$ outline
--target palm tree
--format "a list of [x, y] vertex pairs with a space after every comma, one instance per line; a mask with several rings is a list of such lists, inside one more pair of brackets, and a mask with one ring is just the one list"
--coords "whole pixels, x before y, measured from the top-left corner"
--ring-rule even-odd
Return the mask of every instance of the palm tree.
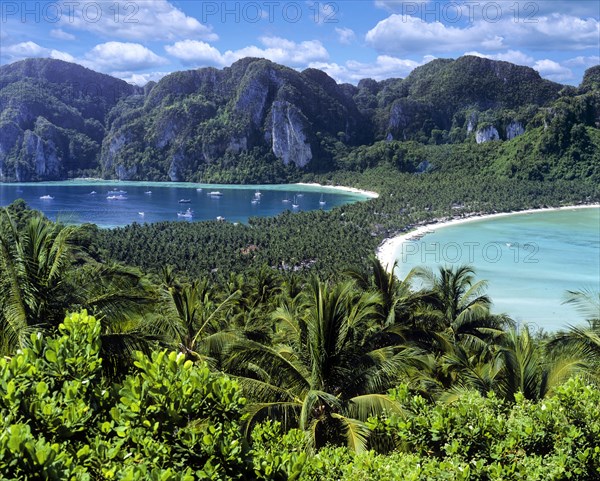
[[437, 277], [431, 270], [420, 269], [415, 275], [423, 280], [422, 306], [415, 314], [422, 336], [421, 340], [428, 348], [444, 352], [452, 352], [453, 345], [459, 342], [478, 351], [487, 350], [490, 344], [501, 336], [505, 327], [509, 326], [513, 323], [507, 316], [490, 314], [491, 300], [484, 292], [487, 285], [486, 281], [475, 281], [474, 270], [468, 266], [460, 266], [455, 269], [440, 266]]
[[555, 388], [565, 382], [568, 378], [581, 371], [586, 367], [580, 356], [567, 353], [559, 353], [555, 355], [544, 351], [543, 346], [532, 338], [528, 327], [526, 326], [519, 331], [512, 329], [505, 334], [498, 356], [502, 363], [502, 370], [500, 374], [497, 391], [506, 399], [513, 401], [517, 393], [521, 393], [526, 399], [539, 400], [552, 393]]
[[28, 221], [23, 230], [19, 231], [8, 210], [4, 209], [1, 221], [5, 227], [0, 230], [0, 268], [1, 276], [0, 305], [2, 321], [2, 337], [6, 346], [14, 347], [27, 342], [28, 332], [35, 328], [45, 328], [58, 325], [64, 317], [64, 308], [70, 293], [70, 289], [66, 282], [66, 273], [70, 267], [74, 247], [71, 242], [73, 228], [52, 224], [40, 217], [33, 217]]
[[366, 334], [377, 316], [381, 301], [380, 295], [370, 292], [358, 293], [351, 282], [340, 283], [331, 287], [314, 277], [302, 295], [300, 304], [287, 304], [273, 314], [278, 323], [277, 342], [272, 346], [250, 341], [242, 342], [232, 347], [229, 371], [237, 375], [251, 398], [255, 400], [249, 407], [248, 427], [265, 416], [277, 418], [286, 426], [295, 425], [306, 431], [313, 447], [319, 447], [328, 442], [341, 443], [340, 433], [345, 433], [345, 442], [358, 452], [366, 447], [367, 430], [364, 422], [369, 415], [399, 409], [384, 393], [393, 383], [406, 361], [401, 349], [390, 347], [371, 349]]
[[[101, 320], [103, 328], [102, 335], [102, 349], [107, 373], [117, 373], [134, 350], [149, 350], [153, 339], [144, 331], [143, 314], [156, 298], [145, 277], [139, 271], [121, 266], [99, 264], [85, 256], [74, 243], [78, 228], [52, 223], [41, 217], [30, 217], [20, 230], [5, 209], [0, 220], [4, 226], [0, 231], [0, 314], [1, 346], [7, 353], [28, 342], [28, 334], [34, 330], [57, 328], [68, 310], [87, 309]], [[75, 265], [75, 253], [83, 255], [83, 265]]]
[[180, 351], [192, 360], [204, 359], [213, 361], [215, 355], [220, 354], [226, 341], [235, 338], [224, 319], [231, 308], [240, 297], [240, 291], [236, 290], [230, 294], [222, 301], [215, 300], [206, 280], [182, 285], [176, 281], [170, 269], [164, 269], [163, 274], [163, 292], [164, 314], [157, 324], [157, 331], [165, 339], [176, 343]]
[[579, 291], [568, 291], [566, 297], [565, 304], [573, 304], [577, 310], [585, 316], [587, 322], [587, 326], [571, 326], [567, 332], [561, 332], [555, 335], [550, 342], [551, 349], [562, 349], [571, 350], [578, 353], [586, 360], [590, 367], [591, 374], [599, 380], [600, 360], [600, 292], [596, 293], [590, 290], [583, 290]]
[[373, 290], [381, 295], [381, 310], [382, 324], [387, 327], [410, 318], [420, 298], [419, 296], [412, 291], [411, 286], [412, 279], [417, 270], [413, 269], [404, 280], [400, 280], [395, 274], [397, 263], [395, 260], [390, 270], [386, 269], [377, 258], [371, 259], [371, 275], [354, 270], [346, 272], [357, 284], [360, 289], [367, 290]]

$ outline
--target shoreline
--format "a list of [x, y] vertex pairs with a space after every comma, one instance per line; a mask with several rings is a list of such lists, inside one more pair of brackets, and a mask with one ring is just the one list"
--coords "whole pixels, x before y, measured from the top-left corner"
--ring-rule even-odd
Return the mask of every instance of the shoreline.
[[[377, 192], [351, 187], [336, 185], [325, 185], [317, 183], [303, 183], [303, 182], [287, 184], [216, 184], [196, 182], [180, 182], [158, 181], [136, 181], [87, 177], [80, 177], [57, 181], [23, 182], [16, 182], [13, 184], [48, 184], [65, 182], [72, 183], [83, 182], [92, 184], [96, 183], [100, 184], [104, 183], [109, 184], [119, 184], [126, 185], [132, 183], [137, 183], [152, 186], [158, 186], [170, 184], [193, 187], [202, 186], [209, 186], [238, 189], [251, 188], [262, 188], [267, 189], [273, 186], [285, 188], [292, 186], [320, 188], [352, 193], [362, 195], [368, 198], [378, 198], [381, 196]], [[283, 189], [274, 189], [278, 191]]]
[[300, 183], [290, 184], [295, 185], [307, 187], [315, 187], [331, 189], [359, 194], [363, 195], [370, 198], [379, 198], [379, 194], [373, 191], [369, 191], [352, 187], [341, 186], [325, 185], [317, 183], [304, 183]]
[[439, 221], [431, 222], [413, 227], [410, 231], [391, 237], [385, 239], [378, 247], [376, 251], [376, 257], [388, 273], [396, 260], [396, 253], [403, 244], [414, 240], [418, 240], [435, 230], [471, 222], [488, 220], [490, 219], [515, 215], [522, 215], [541, 212], [568, 210], [591, 208], [600, 208], [600, 203], [594, 204], [576, 205], [557, 207], [549, 207], [506, 212], [491, 214], [469, 214], [463, 217], [453, 218], [449, 220], [445, 217]]

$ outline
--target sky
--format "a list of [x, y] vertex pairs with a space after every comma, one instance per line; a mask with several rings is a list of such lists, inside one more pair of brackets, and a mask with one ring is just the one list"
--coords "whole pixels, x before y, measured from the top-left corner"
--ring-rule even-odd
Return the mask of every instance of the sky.
[[565, 84], [579, 85], [586, 69], [600, 63], [600, 0], [488, 1], [484, 0], [458, 1], [342, 0], [333, 2], [270, 0], [261, 1], [147, 0], [126, 1], [114, 0], [19, 1], [3, 0], [0, 4], [0, 61], [2, 65], [30, 57], [49, 57], [76, 63], [139, 85], [161, 78], [171, 72], [211, 66], [223, 69], [242, 57], [263, 57], [298, 70], [311, 67], [323, 70], [339, 82], [357, 83], [362, 78], [384, 79], [395, 77], [404, 78], [415, 68], [437, 58], [455, 58], [468, 54], [530, 66], [544, 78]]

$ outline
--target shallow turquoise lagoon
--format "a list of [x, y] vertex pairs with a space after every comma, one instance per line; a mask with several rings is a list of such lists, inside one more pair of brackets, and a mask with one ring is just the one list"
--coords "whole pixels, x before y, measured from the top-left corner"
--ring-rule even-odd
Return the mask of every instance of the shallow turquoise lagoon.
[[441, 265], [472, 264], [475, 268], [478, 279], [489, 280], [488, 293], [494, 302], [494, 311], [507, 313], [520, 323], [527, 323], [547, 331], [554, 331], [583, 321], [582, 316], [570, 305], [563, 305], [566, 290], [590, 289], [597, 293], [600, 289], [600, 208], [587, 208], [519, 214], [478, 221], [442, 228], [418, 240], [404, 245], [395, 253], [399, 262], [398, 273], [403, 278], [412, 267], [423, 265], [435, 269]]

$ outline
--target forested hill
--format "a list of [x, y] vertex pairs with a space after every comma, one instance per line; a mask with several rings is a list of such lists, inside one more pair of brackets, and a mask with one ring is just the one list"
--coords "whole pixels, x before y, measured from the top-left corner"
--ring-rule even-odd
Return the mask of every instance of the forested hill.
[[[406, 79], [362, 80], [358, 85], [338, 84], [323, 72], [312, 68], [301, 72], [261, 59], [245, 58], [222, 70], [211, 68], [176, 72], [140, 88], [74, 64], [48, 59], [30, 59], [0, 67], [0, 181], [52, 180], [84, 175], [137, 180], [216, 180], [228, 182], [272, 182], [293, 180], [303, 173], [361, 169], [380, 162], [390, 162], [405, 171], [444, 168], [437, 159], [481, 152], [482, 144], [498, 144], [491, 151], [495, 174], [533, 177], [596, 177], [600, 144], [600, 75], [598, 66], [587, 71], [580, 88], [564, 86], [542, 79], [534, 69], [467, 55], [456, 60], [438, 59], [414, 70]], [[389, 159], [381, 151], [393, 151]]]

